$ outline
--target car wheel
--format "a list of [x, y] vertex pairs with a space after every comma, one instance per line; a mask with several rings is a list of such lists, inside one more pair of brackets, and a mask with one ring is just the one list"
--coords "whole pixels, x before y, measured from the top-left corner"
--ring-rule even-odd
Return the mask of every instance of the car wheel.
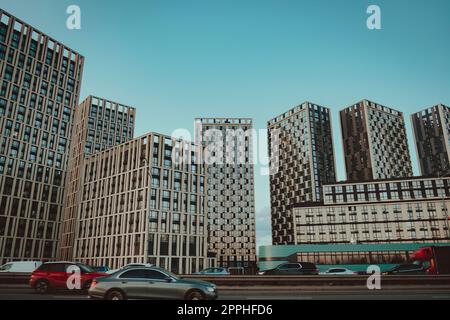
[[44, 294], [48, 293], [49, 289], [49, 285], [47, 281], [45, 280], [39, 280], [35, 285], [35, 292], [40, 294]]
[[205, 299], [203, 293], [197, 290], [192, 290], [186, 294], [186, 300], [203, 300]]
[[118, 290], [112, 290], [106, 295], [106, 299], [109, 300], [117, 301], [118, 300], [125, 300], [126, 298], [123, 292], [122, 292]]
[[92, 280], [89, 280], [85, 282], [83, 286], [83, 290], [89, 290], [92, 282]]

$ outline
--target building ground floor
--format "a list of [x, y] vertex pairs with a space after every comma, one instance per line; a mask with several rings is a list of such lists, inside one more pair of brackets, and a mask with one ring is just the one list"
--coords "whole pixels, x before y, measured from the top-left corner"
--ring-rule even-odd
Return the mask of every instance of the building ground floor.
[[264, 246], [260, 247], [259, 254], [258, 269], [262, 271], [274, 268], [283, 263], [311, 262], [316, 264], [320, 272], [325, 271], [331, 267], [338, 266], [344, 267], [354, 271], [366, 271], [368, 266], [373, 265], [378, 265], [384, 271], [396, 265], [411, 262], [411, 258], [415, 251], [423, 247], [438, 246], [450, 246], [450, 242], [438, 242], [434, 243], [424, 242], [419, 242], [415, 243], [400, 243], [378, 244], [337, 244], [329, 245], [325, 244], [307, 245], [294, 245]]

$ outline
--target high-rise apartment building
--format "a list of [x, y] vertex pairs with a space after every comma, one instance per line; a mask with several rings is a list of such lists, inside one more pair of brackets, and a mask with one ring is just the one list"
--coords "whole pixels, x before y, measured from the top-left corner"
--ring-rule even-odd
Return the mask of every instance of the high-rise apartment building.
[[93, 265], [107, 265], [114, 269], [129, 263], [151, 263], [180, 274], [189, 274], [207, 267], [207, 200], [206, 169], [201, 160], [202, 148], [189, 142], [154, 133], [148, 134], [89, 156], [85, 160], [80, 183], [82, 187], [79, 214], [75, 237], [74, 260]]
[[217, 262], [219, 266], [231, 268], [238, 268], [249, 274], [256, 270], [256, 251], [254, 185], [253, 142], [253, 128], [252, 119], [244, 118], [198, 118], [196, 122], [196, 139], [198, 143], [203, 143], [205, 150], [204, 160], [207, 164], [209, 224], [208, 237], [209, 249], [216, 254]]
[[450, 174], [450, 108], [442, 104], [440, 104], [420, 112], [416, 113], [411, 116], [415, 138], [416, 149], [422, 175], [427, 176], [441, 176]]
[[0, 264], [5, 261], [25, 259], [53, 259], [56, 255], [64, 197], [64, 186], [66, 178], [72, 124], [75, 108], [78, 103], [84, 58], [76, 52], [6, 12], [0, 10], [0, 178]]
[[115, 102], [92, 96], [88, 96], [76, 109], [73, 130], [71, 138], [71, 146], [70, 151], [68, 177], [66, 183], [66, 188], [65, 205], [63, 213], [60, 247], [58, 255], [60, 259], [69, 260], [73, 259], [73, 249], [76, 231], [79, 217], [80, 201], [81, 194], [80, 190], [85, 158], [90, 155], [94, 154], [115, 145], [123, 143], [133, 138], [134, 134], [135, 118], [135, 108]]
[[292, 207], [300, 203], [322, 201], [322, 184], [336, 182], [334, 153], [332, 135], [331, 113], [329, 109], [309, 102], [305, 102], [268, 122], [269, 154], [271, 170], [270, 179], [270, 185], [272, 229], [273, 244], [290, 244], [295, 242], [295, 234], [294, 217], [292, 213]]
[[431, 178], [415, 177], [364, 182], [341, 182], [324, 186], [324, 201], [316, 204], [304, 204], [294, 208], [296, 231], [295, 244], [310, 244], [391, 243], [433, 243], [450, 242], [448, 209], [450, 205], [450, 178]]
[[405, 126], [402, 113], [392, 109], [367, 100], [364, 100], [341, 111], [340, 115], [345, 161], [348, 181], [365, 181], [394, 178], [409, 177], [413, 174]]

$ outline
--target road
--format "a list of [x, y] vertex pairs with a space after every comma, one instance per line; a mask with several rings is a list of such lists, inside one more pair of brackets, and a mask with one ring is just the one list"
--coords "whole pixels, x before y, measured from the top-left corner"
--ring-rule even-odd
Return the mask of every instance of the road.
[[[339, 287], [334, 288], [330, 287], [294, 287], [290, 288], [272, 287], [264, 287], [256, 288], [252, 287], [242, 288], [219, 288], [219, 300], [337, 300], [377, 300], [381, 299], [396, 300], [450, 300], [450, 286], [418, 287], [404, 287], [384, 288], [382, 290], [370, 291], [366, 289], [357, 287]], [[24, 285], [0, 285], [0, 300], [88, 300], [87, 295], [82, 293], [57, 292], [44, 295], [35, 294], [33, 290]]]

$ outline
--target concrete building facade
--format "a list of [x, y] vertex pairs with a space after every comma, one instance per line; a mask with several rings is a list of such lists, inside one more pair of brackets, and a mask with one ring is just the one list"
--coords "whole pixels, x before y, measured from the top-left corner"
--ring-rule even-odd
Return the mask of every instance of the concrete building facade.
[[417, 177], [413, 178], [394, 179], [355, 183], [347, 182], [325, 185], [324, 190], [325, 199], [323, 203], [308, 204], [294, 208], [296, 232], [295, 244], [334, 244], [357, 243], [407, 243], [424, 242], [431, 243], [450, 242], [448, 209], [450, 205], [450, 178], [431, 178]]
[[409, 177], [413, 175], [408, 143], [404, 121], [402, 113], [395, 110], [367, 100], [362, 101], [341, 111], [340, 116], [342, 135], [347, 176], [347, 180], [352, 181], [368, 181], [382, 179]]
[[74, 243], [80, 213], [81, 181], [83, 174], [85, 158], [91, 155], [113, 146], [123, 143], [133, 138], [134, 134], [135, 120], [135, 108], [105, 99], [92, 96], [88, 96], [76, 109], [73, 130], [71, 138], [71, 145], [69, 157], [69, 163], [68, 178], [65, 186], [66, 190], [64, 212], [63, 210], [60, 247], [58, 251], [58, 258], [64, 260], [72, 260]]
[[238, 272], [252, 273], [256, 271], [256, 243], [255, 220], [254, 176], [253, 153], [253, 128], [252, 119], [244, 118], [197, 118], [196, 123], [196, 142], [204, 144], [205, 150], [204, 160], [207, 164], [208, 194], [208, 212], [209, 218], [208, 241], [210, 251], [216, 253], [216, 257], [218, 266], [234, 269]]
[[322, 200], [322, 184], [336, 182], [334, 150], [333, 146], [331, 114], [330, 109], [306, 102], [267, 122], [268, 123], [269, 155], [271, 171], [270, 178], [270, 194], [273, 244], [291, 244], [295, 242], [295, 223], [292, 209], [294, 205]]
[[413, 127], [415, 140], [416, 150], [422, 175], [427, 176], [440, 176], [450, 174], [450, 108], [442, 104], [435, 106], [411, 115], [411, 119]]
[[26, 23], [0, 9], [0, 197], [0, 263], [13, 260], [45, 260], [55, 258], [57, 251], [64, 197], [64, 185], [66, 180], [71, 133], [75, 107], [78, 103], [84, 62], [84, 57]]
[[199, 161], [203, 149], [195, 144], [154, 133], [150, 133], [143, 136], [94, 154], [86, 158], [81, 179], [82, 192], [80, 201], [79, 220], [75, 238], [74, 259], [91, 265], [107, 265], [113, 268], [121, 267], [128, 263], [151, 263], [180, 274], [188, 274], [206, 268], [208, 263], [207, 249], [207, 194], [206, 167]]

